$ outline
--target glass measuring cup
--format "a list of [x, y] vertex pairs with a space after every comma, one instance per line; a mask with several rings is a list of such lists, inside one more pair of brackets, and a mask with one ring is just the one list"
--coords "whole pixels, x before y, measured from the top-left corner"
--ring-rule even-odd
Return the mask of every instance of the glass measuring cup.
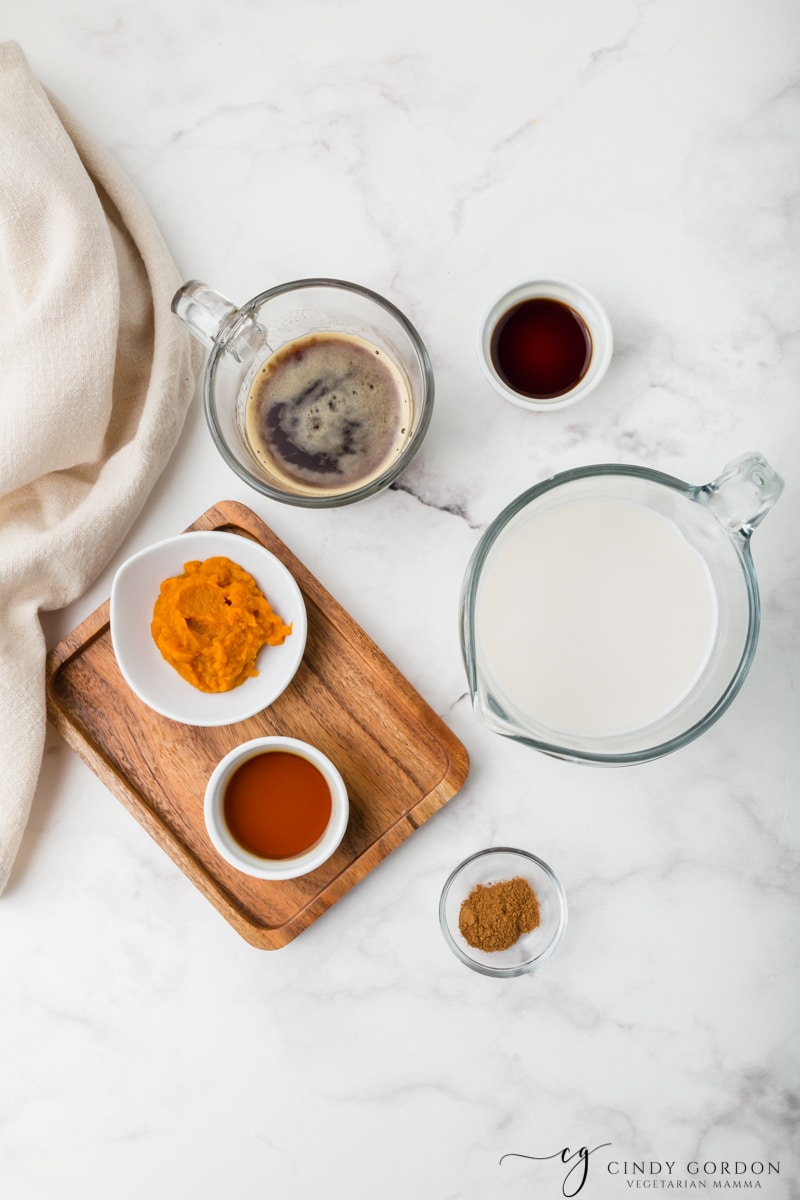
[[[307, 508], [342, 506], [370, 496], [386, 488], [410, 463], [422, 443], [431, 418], [434, 399], [434, 379], [428, 353], [416, 329], [398, 309], [380, 295], [356, 284], [334, 279], [316, 278], [294, 281], [268, 289], [239, 307], [197, 280], [184, 284], [172, 300], [172, 311], [209, 350], [203, 385], [205, 414], [214, 441], [224, 460], [248, 485], [272, 499]], [[391, 376], [396, 415], [365, 404], [356, 412], [343, 406], [341, 389], [325, 384], [303, 398], [299, 391], [290, 416], [286, 399], [272, 405], [270, 420], [279, 412], [277, 436], [291, 449], [283, 460], [267, 452], [254, 434], [254, 389], [271, 362], [305, 353], [311, 341], [360, 347], [361, 360], [374, 354]], [[347, 471], [370, 436], [389, 422], [391, 428], [361, 476]], [[352, 364], [328, 373], [327, 380], [346, 387], [348, 400], [352, 383], [366, 395], [372, 375], [347, 379]], [[303, 421], [306, 437], [314, 439], [328, 433], [327, 449], [319, 450], [319, 441], [309, 441], [299, 448], [289, 423]], [[321, 467], [315, 475], [309, 464]]]
[[[474, 711], [485, 727], [549, 754], [571, 760], [610, 765], [637, 763], [660, 757], [694, 740], [721, 716], [740, 689], [754, 657], [760, 624], [759, 591], [750, 551], [750, 535], [782, 493], [783, 482], [760, 454], [747, 454], [732, 462], [709, 484], [693, 486], [668, 475], [635, 466], [599, 465], [563, 472], [521, 494], [489, 525], [472, 555], [462, 587], [460, 611], [461, 645]], [[613, 592], [614, 572], [628, 572], [633, 600], [649, 595], [668, 619], [674, 611], [689, 634], [649, 655], [664, 631], [633, 607], [625, 611], [627, 592]], [[566, 615], [546, 607], [551, 592], [561, 609], [570, 609], [572, 579], [580, 579], [579, 542], [548, 543], [542, 534], [565, 533], [591, 519], [593, 542], [585, 541], [586, 559], [600, 564], [575, 595], [576, 624], [570, 627]], [[557, 689], [561, 654], [571, 689], [548, 709], [549, 698], [526, 686], [526, 679], [550, 678]], [[654, 667], [669, 674], [682, 655], [688, 655], [686, 637], [692, 646], [689, 675], [656, 699], [659, 677], [649, 674]], [[524, 611], [551, 615], [537, 643], [518, 615]], [[507, 587], [509, 563], [528, 572], [521, 589], [527, 610]], [[606, 621], [605, 595], [621, 606], [620, 621], [592, 624], [596, 609]], [[533, 646], [553, 649], [553, 674], [548, 678], [532, 651]], [[644, 538], [626, 545], [623, 533], [630, 518]], [[619, 533], [615, 569], [603, 557]], [[695, 591], [677, 584], [673, 564], [678, 564]], [[626, 643], [627, 628], [640, 628], [645, 641]], [[584, 621], [590, 639], [581, 643], [577, 621]], [[570, 661], [576, 639], [585, 657]], [[566, 584], [558, 576], [563, 571], [578, 571]], [[538, 537], [536, 557], [524, 558]], [[633, 679], [634, 691], [625, 692], [627, 678]], [[642, 546], [657, 548], [649, 558]], [[662, 556], [660, 538], [670, 554]], [[620, 649], [631, 652], [627, 664]]]

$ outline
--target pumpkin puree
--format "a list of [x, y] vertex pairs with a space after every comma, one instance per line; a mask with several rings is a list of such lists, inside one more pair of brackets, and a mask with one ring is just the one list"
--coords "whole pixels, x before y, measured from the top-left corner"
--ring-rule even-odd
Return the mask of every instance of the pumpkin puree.
[[252, 576], [227, 557], [218, 556], [185, 563], [183, 574], [162, 581], [153, 614], [151, 633], [163, 657], [190, 683], [204, 692], [223, 692], [233, 689], [258, 672], [254, 664], [262, 645], [280, 645], [292, 631], [273, 610]]

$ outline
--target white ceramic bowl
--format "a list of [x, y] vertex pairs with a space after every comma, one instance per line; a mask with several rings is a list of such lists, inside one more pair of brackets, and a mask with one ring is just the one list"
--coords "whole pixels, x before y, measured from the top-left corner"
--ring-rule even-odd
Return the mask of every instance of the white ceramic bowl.
[[[285, 880], [302, 876], [322, 865], [335, 851], [343, 838], [349, 817], [349, 803], [345, 784], [337, 768], [322, 752], [315, 747], [293, 738], [273, 736], [253, 739], [235, 748], [222, 759], [210, 777], [205, 794], [204, 812], [207, 831], [214, 847], [227, 862], [246, 874], [260, 879]], [[296, 754], [312, 763], [324, 776], [331, 793], [331, 814], [327, 827], [318, 841], [300, 854], [285, 859], [268, 859], [249, 852], [234, 839], [225, 821], [223, 804], [226, 787], [234, 771], [250, 757], [270, 751], [283, 751]]]
[[[564, 408], [587, 396], [600, 382], [608, 370], [613, 350], [613, 332], [607, 313], [596, 298], [580, 284], [560, 276], [550, 276], [532, 280], [515, 286], [498, 298], [489, 310], [479, 328], [477, 348], [480, 364], [488, 380], [499, 394], [519, 407], [534, 411], [551, 411]], [[498, 322], [510, 309], [523, 302], [534, 298], [551, 298], [566, 304], [579, 314], [588, 328], [592, 342], [591, 361], [585, 374], [571, 390], [551, 399], [537, 399], [526, 396], [512, 389], [499, 375], [492, 360], [491, 351], [492, 336]]]
[[[307, 633], [307, 616], [300, 588], [287, 568], [265, 547], [237, 534], [215, 531], [194, 531], [164, 540], [133, 555], [117, 571], [111, 590], [110, 622], [112, 643], [121, 673], [135, 694], [155, 711], [168, 718], [195, 726], [224, 726], [254, 716], [275, 701], [290, 683], [303, 657]], [[281, 646], [263, 646], [255, 663], [259, 672], [228, 692], [206, 694], [186, 681], [162, 656], [151, 634], [153, 611], [162, 580], [181, 574], [186, 562], [221, 555], [229, 558], [251, 574], [274, 609], [293, 630]]]

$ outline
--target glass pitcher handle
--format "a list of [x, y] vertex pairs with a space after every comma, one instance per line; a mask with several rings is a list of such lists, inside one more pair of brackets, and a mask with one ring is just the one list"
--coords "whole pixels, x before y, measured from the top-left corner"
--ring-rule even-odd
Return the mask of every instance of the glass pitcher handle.
[[707, 505], [731, 534], [738, 534], [744, 538], [748, 538], [780, 496], [784, 487], [784, 481], [773, 469], [762, 455], [757, 453], [747, 453], [727, 464], [719, 476], [699, 490], [698, 498]]

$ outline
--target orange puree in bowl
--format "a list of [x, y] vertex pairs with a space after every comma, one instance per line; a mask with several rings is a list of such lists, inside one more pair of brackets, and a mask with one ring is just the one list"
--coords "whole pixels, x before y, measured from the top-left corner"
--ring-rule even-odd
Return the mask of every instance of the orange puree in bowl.
[[183, 574], [164, 580], [155, 604], [151, 633], [162, 655], [188, 682], [204, 692], [226, 692], [258, 673], [255, 662], [262, 645], [280, 645], [292, 631], [273, 610], [252, 576], [228, 558], [219, 556], [185, 563]]

